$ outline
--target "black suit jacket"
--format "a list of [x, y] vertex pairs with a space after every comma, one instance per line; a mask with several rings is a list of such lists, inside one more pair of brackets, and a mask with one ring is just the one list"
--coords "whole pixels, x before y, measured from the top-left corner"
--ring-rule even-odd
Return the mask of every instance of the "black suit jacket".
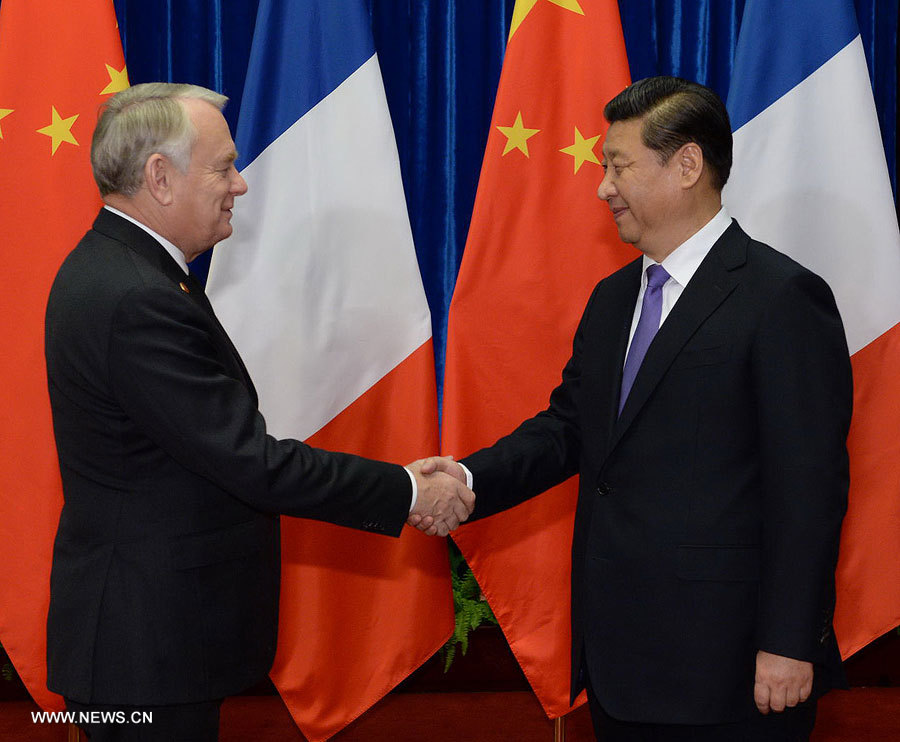
[[46, 317], [46, 354], [50, 396], [65, 499], [54, 549], [48, 627], [48, 687], [79, 702], [149, 705], [192, 702], [223, 697], [258, 682], [269, 671], [275, 651], [279, 581], [279, 513], [325, 520], [347, 526], [398, 536], [408, 514], [411, 482], [402, 467], [314, 449], [294, 440], [276, 440], [267, 435], [254, 388], [238, 355], [202, 294], [157, 241], [137, 226], [103, 209], [91, 229], [62, 265], [51, 290]]
[[758, 649], [816, 663], [816, 693], [842, 682], [839, 653], [833, 633], [834, 573], [849, 481], [846, 442], [852, 403], [851, 371], [844, 332], [830, 289], [822, 280], [782, 254], [751, 239], [733, 222], [703, 261], [652, 342], [620, 417], [617, 413], [623, 363], [643, 266], [639, 259], [597, 284], [574, 338], [573, 353], [547, 409], [492, 446], [463, 460], [473, 473], [477, 498], [474, 518], [487, 516], [581, 473], [572, 551], [572, 698], [582, 687], [585, 668], [604, 709], [616, 718], [643, 722], [703, 724], [736, 720], [753, 713], [754, 658]]

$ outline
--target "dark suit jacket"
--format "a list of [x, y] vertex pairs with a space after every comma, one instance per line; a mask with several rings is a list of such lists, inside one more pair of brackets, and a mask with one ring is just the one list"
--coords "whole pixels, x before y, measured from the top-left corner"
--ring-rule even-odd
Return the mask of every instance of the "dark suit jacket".
[[816, 693], [841, 681], [840, 660], [832, 628], [835, 564], [848, 487], [847, 435], [852, 403], [851, 371], [844, 332], [830, 289], [821, 279], [783, 255], [751, 239], [734, 222], [707, 255], [653, 340], [620, 417], [617, 410], [625, 352], [641, 276], [639, 259], [597, 284], [574, 338], [573, 353], [547, 409], [492, 446], [462, 460], [474, 475], [477, 518], [505, 509], [580, 472], [580, 484], [572, 550], [572, 698], [582, 689], [585, 668], [603, 707], [616, 718], [642, 722], [704, 724], [736, 720], [753, 712], [754, 659], [758, 649], [816, 663]]
[[269, 671], [275, 651], [279, 581], [279, 512], [397, 536], [408, 514], [411, 486], [402, 467], [314, 449], [294, 440], [276, 440], [267, 435], [254, 388], [239, 357], [197, 285], [189, 294], [181, 287], [186, 275], [155, 239], [128, 221], [103, 209], [90, 230], [61, 267], [52, 288], [46, 315], [46, 354], [51, 404], [65, 499], [54, 549], [48, 627], [48, 687], [75, 701], [142, 705], [184, 703], [224, 697], [258, 682]]

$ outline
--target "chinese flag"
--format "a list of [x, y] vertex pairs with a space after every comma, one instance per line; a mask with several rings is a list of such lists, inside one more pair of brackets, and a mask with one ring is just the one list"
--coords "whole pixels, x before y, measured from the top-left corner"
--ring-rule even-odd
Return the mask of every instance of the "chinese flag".
[[0, 361], [3, 395], [0, 404], [0, 582], [0, 640], [34, 699], [44, 708], [62, 708], [62, 701], [46, 688], [46, 624], [52, 544], [63, 499], [52, 429], [43, 350], [44, 311], [51, 283], [62, 260], [89, 227], [101, 203], [89, 165], [90, 143], [99, 105], [111, 95], [129, 85], [112, 0], [3, 0], [0, 10], [0, 269], [5, 284], [0, 294], [0, 314], [3, 318], [3, 350]]
[[[602, 113], [605, 103], [629, 84], [629, 72], [616, 0], [517, 0], [468, 238], [450, 310], [445, 384], [443, 449], [458, 458], [491, 443], [546, 406], [552, 389], [559, 383], [577, 323], [595, 283], [638, 255], [620, 241], [608, 208], [596, 197], [606, 124]], [[571, 481], [502, 515], [461, 527], [454, 537], [494, 610], [511, 647], [548, 716], [557, 717], [569, 711], [571, 546], [576, 489]]]

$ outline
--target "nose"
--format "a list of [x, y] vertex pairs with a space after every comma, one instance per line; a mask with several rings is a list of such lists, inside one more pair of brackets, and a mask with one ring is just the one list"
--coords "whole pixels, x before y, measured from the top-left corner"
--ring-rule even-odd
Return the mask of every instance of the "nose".
[[611, 176], [611, 168], [605, 172], [597, 191], [598, 198], [602, 200], [608, 201], [612, 196], [616, 195], [616, 189]]
[[235, 168], [233, 174], [231, 191], [233, 192], [236, 197], [244, 194], [248, 191], [248, 186], [242, 175]]

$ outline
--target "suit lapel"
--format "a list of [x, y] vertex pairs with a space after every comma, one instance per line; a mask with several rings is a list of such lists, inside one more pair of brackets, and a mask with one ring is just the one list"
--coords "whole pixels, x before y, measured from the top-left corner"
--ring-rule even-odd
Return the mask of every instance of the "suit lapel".
[[217, 337], [234, 358], [248, 388], [255, 399], [257, 395], [251, 379], [237, 350], [216, 317], [212, 307], [202, 288], [195, 278], [186, 276], [182, 268], [153, 236], [136, 225], [106, 209], [101, 209], [93, 225], [94, 230], [122, 243], [142, 257], [145, 261], [165, 275], [177, 286], [190, 295], [192, 300], [209, 316], [216, 331]]
[[733, 220], [731, 225], [715, 244], [700, 265], [656, 335], [648, 350], [622, 412], [614, 424], [609, 449], [611, 450], [631, 424], [684, 346], [697, 329], [716, 309], [738, 285], [739, 280], [736, 269], [745, 263], [748, 237]]
[[177, 285], [185, 280], [185, 274], [181, 267], [152, 235], [134, 224], [105, 208], [100, 211], [93, 225], [94, 230], [123, 244], [128, 248], [140, 255], [145, 261], [168, 277]]
[[603, 426], [601, 440], [608, 441], [613, 432], [618, 410], [619, 391], [621, 386], [625, 354], [636, 301], [640, 286], [643, 260], [639, 258], [605, 280], [604, 310], [600, 315], [596, 329], [592, 329], [592, 335], [601, 339], [592, 358], [586, 360], [586, 364], [597, 372], [597, 383], [586, 388], [589, 394], [596, 392], [596, 396], [589, 400], [588, 408], [597, 412]]

